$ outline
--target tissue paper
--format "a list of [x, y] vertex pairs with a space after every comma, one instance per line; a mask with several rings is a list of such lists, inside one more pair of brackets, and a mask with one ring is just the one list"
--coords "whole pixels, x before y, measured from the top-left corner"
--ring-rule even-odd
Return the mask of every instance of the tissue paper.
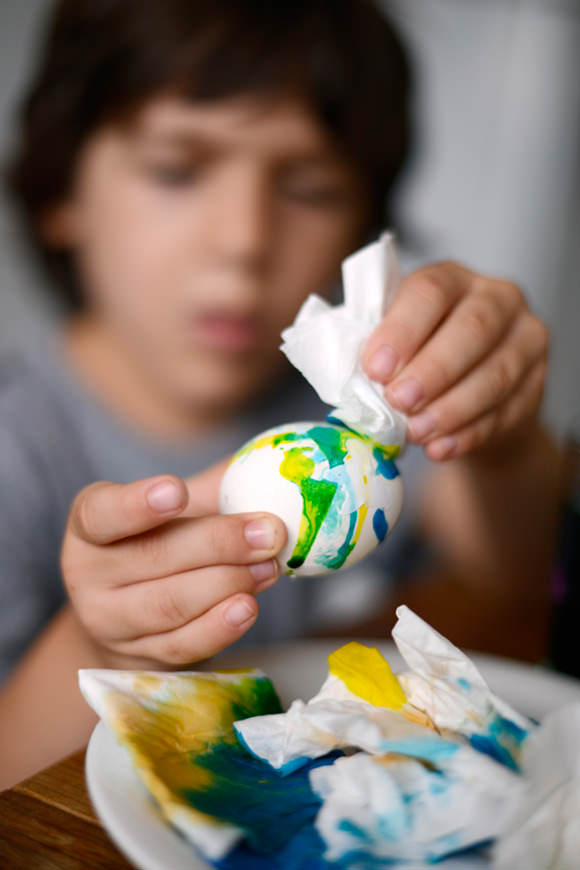
[[494, 870], [576, 870], [580, 865], [580, 702], [565, 707], [548, 715], [540, 728], [535, 729], [523, 747], [521, 763], [525, 786], [521, 800], [514, 803], [505, 819], [495, 850]]
[[270, 682], [260, 671], [179, 673], [80, 671], [80, 684], [86, 698], [130, 753], [135, 770], [170, 822], [222, 870], [366, 868], [399, 867], [403, 870], [421, 870], [460, 851], [474, 850], [474, 866], [494, 866], [495, 870], [566, 870], [576, 869], [580, 845], [578, 818], [580, 810], [580, 702], [549, 715], [541, 726], [530, 721], [493, 694], [469, 658], [407, 608], [402, 607], [393, 634], [408, 669], [396, 675], [378, 651], [353, 641], [329, 656], [329, 674], [318, 693], [308, 701], [296, 700], [284, 714]]
[[179, 672], [161, 674], [157, 672], [87, 669], [79, 671], [79, 684], [84, 697], [127, 750], [137, 773], [169, 822], [211, 859], [221, 859], [244, 835], [244, 814], [228, 813], [226, 807], [234, 792], [233, 785], [243, 772], [245, 758], [240, 759], [240, 749], [233, 733], [233, 721], [241, 717], [281, 710], [279, 700], [268, 678], [257, 669], [228, 673]]
[[405, 440], [406, 416], [392, 407], [383, 396], [383, 385], [368, 378], [361, 367], [361, 354], [366, 341], [382, 319], [393, 297], [400, 278], [397, 256], [392, 234], [384, 233], [377, 242], [370, 244], [346, 259], [342, 266], [344, 302], [336, 307], [314, 294], [302, 305], [293, 325], [283, 331], [281, 348], [292, 364], [303, 374], [324, 402], [335, 407], [335, 416], [357, 431], [365, 433], [381, 444], [403, 445]]

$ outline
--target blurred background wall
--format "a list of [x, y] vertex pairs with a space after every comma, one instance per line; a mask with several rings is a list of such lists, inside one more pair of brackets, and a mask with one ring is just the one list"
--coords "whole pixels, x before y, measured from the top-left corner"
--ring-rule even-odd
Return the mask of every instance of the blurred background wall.
[[[454, 258], [475, 269], [516, 279], [551, 328], [553, 348], [545, 411], [559, 433], [573, 425], [580, 426], [580, 0], [380, 0], [398, 25], [409, 49], [417, 78], [415, 108], [417, 139], [414, 157], [400, 189], [397, 214], [408, 235], [409, 263]], [[40, 289], [41, 281], [22, 247], [3, 193], [0, 197], [0, 345], [16, 337], [32, 336], [37, 326], [57, 313]], [[14, 132], [14, 106], [34, 60], [39, 28], [51, 0], [0, 0], [0, 159], [7, 153]]]
[[[22, 247], [15, 220], [11, 214], [4, 191], [0, 184], [0, 346], [6, 341], [28, 336], [48, 318], [56, 315], [54, 304], [40, 289], [41, 279]], [[0, 164], [2, 165], [12, 142], [15, 130], [15, 115], [16, 105], [34, 62], [39, 31], [45, 15], [51, 4], [46, 0], [0, 0]]]

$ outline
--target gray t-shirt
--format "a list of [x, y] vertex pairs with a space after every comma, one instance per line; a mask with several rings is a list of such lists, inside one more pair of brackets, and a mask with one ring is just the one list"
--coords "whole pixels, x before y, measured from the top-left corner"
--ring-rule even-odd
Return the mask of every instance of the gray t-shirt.
[[[310, 387], [298, 376], [289, 379], [246, 411], [208, 435], [178, 447], [148, 437], [115, 417], [67, 366], [59, 333], [39, 336], [25, 348], [14, 348], [0, 355], [0, 682], [9, 672], [36, 636], [66, 599], [59, 569], [60, 548], [70, 503], [79, 490], [98, 479], [125, 482], [165, 472], [187, 478], [235, 451], [243, 442], [270, 426], [292, 421], [323, 419], [329, 408], [321, 404]], [[354, 568], [326, 578], [291, 581], [285, 577], [259, 597], [261, 616], [243, 640], [247, 643], [287, 639], [315, 631], [318, 627], [365, 615], [384, 594], [389, 583], [417, 553], [412, 534], [413, 501], [422, 463], [420, 451], [408, 449], [400, 463], [406, 490], [406, 505], [399, 526], [375, 555]]]

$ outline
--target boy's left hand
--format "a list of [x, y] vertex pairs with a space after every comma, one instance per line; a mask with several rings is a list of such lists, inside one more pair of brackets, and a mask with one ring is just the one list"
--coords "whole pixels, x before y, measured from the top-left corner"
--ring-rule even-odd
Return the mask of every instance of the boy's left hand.
[[548, 329], [529, 309], [519, 288], [509, 281], [485, 277], [454, 263], [441, 263], [419, 269], [402, 280], [393, 303], [386, 316], [367, 342], [363, 359], [365, 371], [372, 379], [385, 384], [385, 396], [390, 403], [408, 414], [408, 439], [423, 445], [430, 459], [440, 460], [458, 457], [519, 429], [520, 425], [534, 416], [541, 400], [545, 376], [548, 345]]

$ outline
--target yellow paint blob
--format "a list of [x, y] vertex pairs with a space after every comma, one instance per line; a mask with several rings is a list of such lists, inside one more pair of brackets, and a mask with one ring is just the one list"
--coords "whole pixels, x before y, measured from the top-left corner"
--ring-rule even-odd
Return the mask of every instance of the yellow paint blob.
[[376, 648], [366, 646], [353, 640], [328, 656], [329, 672], [343, 681], [349, 691], [372, 705], [397, 710], [401, 709], [406, 702], [406, 697], [396, 677], [393, 673], [388, 663]]

